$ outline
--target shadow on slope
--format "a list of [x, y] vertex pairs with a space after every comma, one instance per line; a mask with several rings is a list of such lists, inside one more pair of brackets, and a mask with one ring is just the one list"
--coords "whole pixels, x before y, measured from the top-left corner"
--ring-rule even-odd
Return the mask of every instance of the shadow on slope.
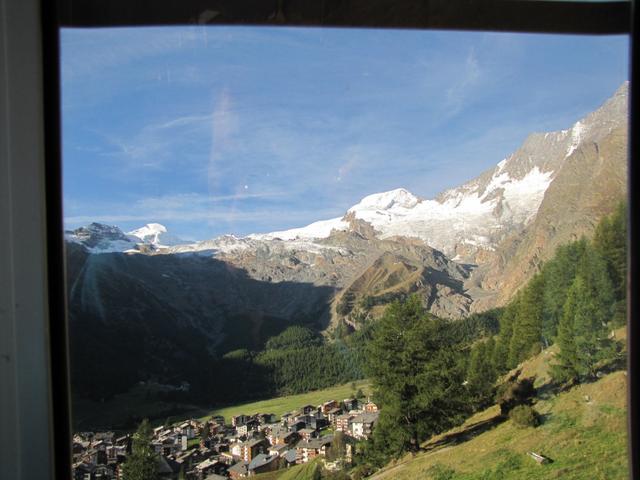
[[267, 340], [291, 325], [303, 325], [316, 330], [323, 328], [328, 320], [328, 304], [334, 293], [334, 288], [306, 283], [287, 282], [271, 283], [252, 279], [245, 271], [213, 258], [200, 255], [132, 255], [117, 253], [90, 255], [79, 246], [69, 244], [67, 248], [67, 284], [73, 396], [103, 401], [144, 381], [160, 385], [161, 395], [166, 401], [175, 403], [229, 401], [236, 395], [244, 399], [252, 398], [248, 392], [237, 392], [238, 375], [248, 376], [259, 386], [259, 378], [267, 378], [266, 367], [257, 366], [249, 372], [243, 371], [237, 358], [225, 358], [226, 353], [236, 349], [259, 350]]

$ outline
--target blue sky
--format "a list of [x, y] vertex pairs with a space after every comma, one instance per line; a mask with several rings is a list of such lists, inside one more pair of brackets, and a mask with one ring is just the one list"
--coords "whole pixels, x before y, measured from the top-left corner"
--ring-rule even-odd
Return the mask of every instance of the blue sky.
[[187, 239], [204, 239], [227, 233], [242, 235], [290, 228], [341, 215], [365, 195], [401, 187], [428, 198], [476, 176], [515, 150], [530, 132], [564, 129], [605, 101], [628, 76], [628, 37], [601, 37], [378, 30], [288, 29], [236, 27], [176, 27], [61, 31], [64, 205], [67, 229], [95, 221], [118, 225], [126, 231], [150, 222], [163, 223], [172, 232]]

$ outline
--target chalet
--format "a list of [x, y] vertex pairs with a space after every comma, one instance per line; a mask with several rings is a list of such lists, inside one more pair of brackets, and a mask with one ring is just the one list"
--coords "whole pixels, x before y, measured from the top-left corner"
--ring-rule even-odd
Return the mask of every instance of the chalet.
[[115, 445], [119, 446], [123, 446], [125, 447], [127, 452], [130, 453], [131, 449], [132, 439], [131, 435], [127, 434], [127, 435], [122, 436], [115, 439]]
[[358, 439], [367, 438], [371, 435], [374, 425], [377, 422], [379, 415], [378, 411], [373, 413], [363, 413], [354, 417], [351, 422], [351, 432], [352, 436]]
[[366, 403], [363, 408], [364, 412], [369, 413], [374, 413], [378, 411], [378, 406], [374, 403], [370, 401]]
[[276, 418], [275, 414], [271, 413], [267, 413], [263, 414], [259, 414], [258, 416], [258, 420], [261, 425], [269, 424], [275, 422]]
[[286, 413], [281, 416], [281, 424], [285, 425], [286, 426], [290, 425], [294, 420], [295, 415], [292, 413]]
[[241, 461], [229, 468], [227, 472], [231, 479], [236, 480], [240, 478], [248, 477], [248, 468], [249, 462]]
[[196, 434], [196, 429], [192, 423], [191, 421], [187, 422], [183, 422], [178, 428], [178, 432], [182, 434], [187, 436], [188, 440], [189, 439], [195, 438]]
[[247, 467], [248, 473], [250, 475], [268, 472], [278, 469], [280, 464], [278, 455], [259, 454], [253, 459], [251, 461]]
[[111, 480], [115, 478], [116, 474], [115, 467], [103, 465], [98, 465], [95, 469], [93, 478], [96, 480]]
[[292, 448], [281, 454], [281, 466], [286, 467], [288, 467], [297, 463], [297, 452], [295, 448]]
[[343, 414], [335, 417], [335, 431], [341, 431], [346, 433], [350, 432], [350, 426], [351, 422], [355, 415], [347, 413], [348, 414]]
[[343, 410], [339, 407], [337, 407], [330, 410], [326, 413], [328, 422], [333, 425], [335, 421], [335, 417], [342, 414]]
[[157, 479], [166, 479], [177, 480], [179, 472], [180, 465], [174, 461], [167, 458], [163, 456], [159, 456], [157, 459]]
[[242, 414], [234, 416], [231, 417], [231, 422], [232, 426], [237, 428], [238, 426], [243, 425], [250, 419], [250, 417], [246, 415]]
[[296, 422], [291, 424], [290, 427], [289, 427], [291, 431], [296, 432], [304, 428], [306, 428], [306, 423], [302, 421], [298, 421]]
[[98, 432], [93, 435], [93, 441], [96, 442], [100, 441], [104, 441], [108, 443], [112, 443], [115, 436], [116, 435], [112, 432]]
[[311, 428], [306, 428], [302, 429], [297, 432], [303, 440], [307, 440], [307, 441], [318, 436], [318, 432], [315, 429]]
[[298, 433], [296, 432], [286, 432], [282, 435], [276, 438], [276, 444], [282, 444], [291, 445], [295, 443], [300, 437]]
[[344, 399], [343, 402], [342, 401], [345, 411], [357, 410], [358, 406], [358, 400], [356, 399], [348, 398], [350, 399]]
[[172, 435], [172, 436], [160, 438], [152, 442], [152, 445], [156, 453], [167, 456], [175, 455], [182, 451], [183, 451], [183, 445], [182, 438], [187, 438], [184, 436], [176, 435]]
[[277, 455], [279, 456], [283, 454], [290, 449], [290, 446], [285, 444], [277, 444], [270, 447], [269, 446], [268, 453], [271, 455]]
[[320, 418], [316, 417], [311, 417], [307, 423], [306, 424], [307, 428], [316, 429], [314, 430], [319, 430], [327, 426], [329, 423], [327, 419], [323, 417]]
[[227, 471], [227, 467], [226, 463], [220, 461], [218, 458], [212, 457], [202, 462], [195, 466], [195, 470], [198, 474], [198, 477], [201, 478], [206, 477], [208, 474], [213, 473], [221, 475]]
[[223, 426], [225, 424], [225, 420], [223, 416], [219, 415], [216, 415], [211, 417], [210, 421], [214, 424]]
[[321, 438], [317, 438], [307, 441], [301, 441], [296, 447], [296, 451], [297, 463], [306, 463], [321, 455], [325, 455], [327, 449], [331, 444], [333, 436], [329, 435]]
[[312, 405], [306, 405], [301, 408], [301, 413], [305, 415], [309, 414], [313, 412], [317, 411], [317, 407], [316, 407]]
[[230, 454], [234, 457], [241, 458], [243, 457], [243, 445], [241, 442], [237, 442], [230, 445], [229, 450]]
[[224, 453], [220, 453], [218, 457], [220, 461], [224, 463], [228, 466], [232, 465], [238, 461], [239, 456], [235, 457], [229, 452], [222, 452]]
[[242, 457], [245, 462], [249, 462], [258, 455], [267, 451], [269, 444], [266, 439], [253, 439], [242, 444]]
[[323, 403], [320, 409], [321, 412], [326, 415], [330, 410], [340, 407], [337, 401], [335, 400], [331, 400]]
[[299, 435], [295, 432], [290, 431], [284, 427], [280, 426], [277, 428], [273, 428], [267, 437], [268, 440], [271, 445], [277, 445], [292, 444], [298, 439]]
[[179, 470], [190, 471], [192, 467], [196, 462], [195, 461], [198, 456], [196, 450], [187, 450], [189, 451], [183, 452], [174, 458], [174, 460], [178, 466]]

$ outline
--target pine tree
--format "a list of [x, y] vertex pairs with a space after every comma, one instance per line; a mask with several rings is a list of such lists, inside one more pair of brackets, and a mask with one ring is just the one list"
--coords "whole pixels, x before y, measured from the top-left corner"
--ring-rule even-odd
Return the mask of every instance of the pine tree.
[[578, 266], [581, 262], [587, 248], [587, 242], [584, 236], [581, 240], [558, 247], [553, 259], [544, 265], [541, 273], [544, 277], [545, 285], [543, 296], [542, 329], [543, 342], [546, 347], [554, 342], [557, 334], [557, 329], [562, 317], [564, 304], [567, 297], [567, 293], [575, 278]]
[[368, 346], [368, 360], [367, 369], [375, 390], [375, 398], [379, 400], [382, 406], [380, 417], [373, 435], [375, 448], [387, 455], [399, 455], [406, 451], [417, 451], [422, 440], [451, 426], [470, 410], [466, 390], [463, 385], [464, 373], [448, 323], [426, 314], [418, 296], [413, 296], [403, 303], [395, 302], [389, 306], [376, 326], [373, 337]]
[[607, 267], [611, 279], [615, 286], [616, 294], [616, 299], [622, 299], [626, 293], [627, 239], [627, 212], [625, 204], [620, 203], [613, 214], [601, 220], [595, 232], [593, 242], [594, 248], [606, 259]]
[[467, 384], [473, 401], [476, 407], [484, 407], [493, 397], [493, 386], [497, 378], [496, 370], [493, 361], [493, 356], [495, 348], [495, 342], [492, 336], [488, 340], [478, 342], [473, 348], [471, 352], [469, 366], [467, 373]]
[[580, 301], [580, 291], [582, 288], [582, 279], [578, 277], [574, 281], [568, 292], [563, 309], [563, 313], [558, 328], [557, 343], [559, 348], [559, 352], [556, 356], [557, 363], [552, 365], [551, 372], [554, 379], [560, 382], [566, 382], [578, 379], [578, 373], [577, 366], [579, 362], [575, 340], [574, 317]]
[[554, 377], [561, 381], [576, 381], [595, 378], [597, 363], [612, 356], [614, 352], [613, 342], [607, 338], [608, 331], [607, 324], [611, 317], [611, 309], [613, 294], [613, 290], [603, 269], [603, 264], [595, 257], [587, 261], [587, 265], [581, 268], [586, 278], [579, 274], [570, 288], [564, 308], [563, 317], [558, 330], [558, 342], [560, 351], [557, 357], [559, 363], [553, 367]]
[[333, 439], [330, 447], [327, 452], [327, 460], [331, 461], [335, 461], [344, 458], [346, 451], [346, 442], [344, 434], [340, 431], [336, 431], [333, 436]]
[[509, 364], [509, 348], [513, 334], [513, 327], [518, 307], [519, 296], [516, 296], [511, 302], [503, 311], [499, 319], [500, 326], [498, 338], [493, 355], [493, 363], [498, 373], [503, 373], [516, 365]]
[[122, 468], [123, 474], [123, 480], [156, 480], [157, 474], [157, 455], [154, 450], [152, 444], [152, 430], [147, 419], [144, 419], [133, 436], [132, 453], [128, 457]]
[[513, 332], [509, 348], [508, 365], [513, 366], [518, 364], [523, 360], [539, 352], [542, 347], [542, 320], [543, 306], [544, 280], [543, 276], [538, 274], [529, 283], [523, 291], [519, 300], [513, 325]]
[[627, 250], [627, 210], [625, 204], [620, 203], [614, 213], [600, 222], [594, 234], [593, 245], [596, 250], [605, 260], [609, 277], [613, 285], [616, 302], [614, 309], [614, 324], [623, 326], [626, 322], [626, 302]]

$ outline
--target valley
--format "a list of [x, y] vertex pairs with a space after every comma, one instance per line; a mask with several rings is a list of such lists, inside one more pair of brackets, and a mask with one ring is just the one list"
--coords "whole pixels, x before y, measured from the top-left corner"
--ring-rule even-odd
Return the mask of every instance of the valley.
[[[93, 433], [124, 433], [120, 443], [111, 434], [111, 463], [117, 468], [131, 455], [129, 438], [147, 437], [173, 474], [199, 480], [210, 474], [241, 478], [250, 472], [272, 478], [432, 478], [436, 480], [495, 478], [623, 478], [625, 471], [624, 430], [626, 374], [624, 360], [626, 273], [627, 83], [598, 109], [562, 131], [530, 134], [520, 148], [483, 174], [432, 199], [420, 198], [404, 188], [368, 195], [339, 217], [288, 230], [237, 237], [231, 234], [187, 244], [156, 222], [126, 233], [118, 227], [96, 223], [65, 232], [74, 427], [85, 432], [78, 460], [95, 450]], [[529, 453], [535, 451], [553, 461], [538, 465]], [[519, 410], [529, 425], [518, 425], [513, 413]], [[153, 433], [145, 418], [159, 425]], [[612, 461], [600, 468], [603, 456]]]

